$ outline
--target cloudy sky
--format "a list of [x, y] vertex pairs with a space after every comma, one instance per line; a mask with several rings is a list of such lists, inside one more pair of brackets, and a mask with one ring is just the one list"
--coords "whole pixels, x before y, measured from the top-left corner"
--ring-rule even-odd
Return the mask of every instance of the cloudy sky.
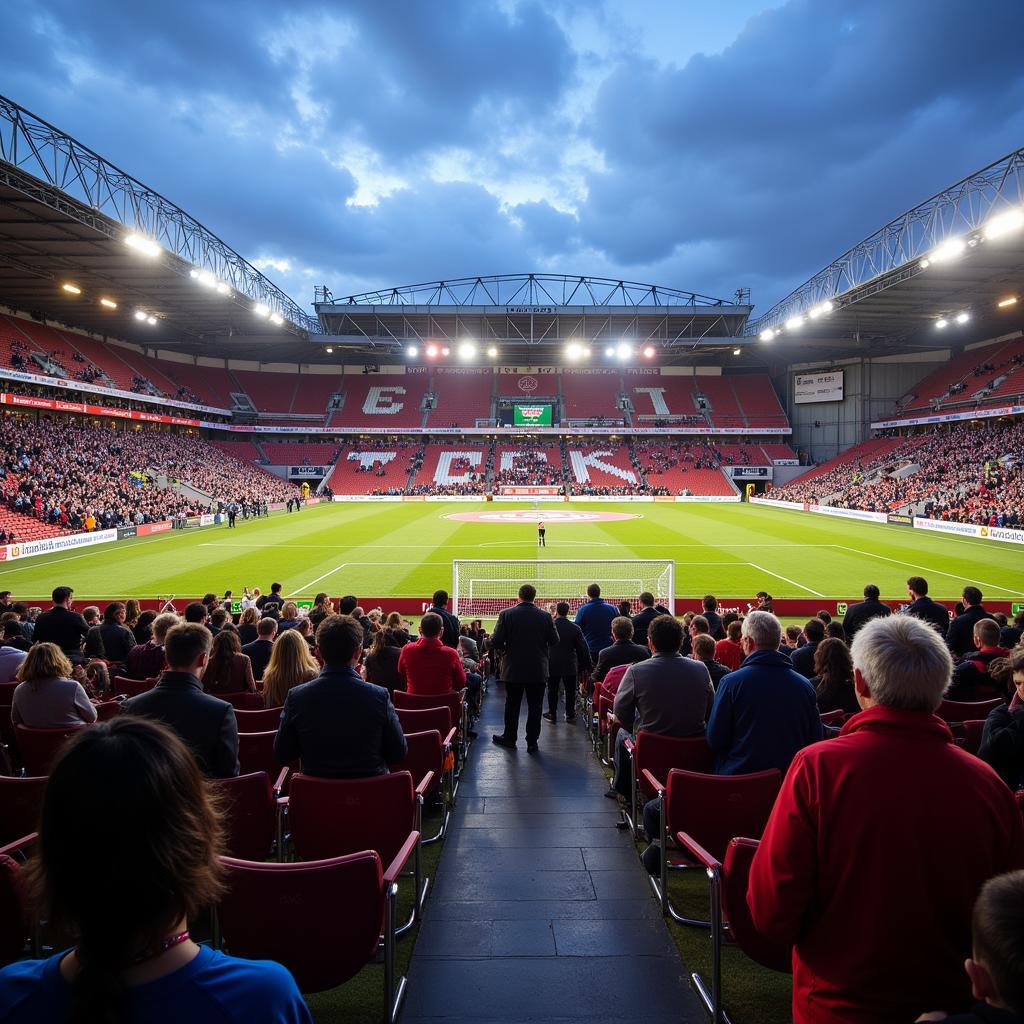
[[1024, 143], [1024, 5], [1017, 0], [439, 0], [353, 0], [347, 3], [181, 0], [172, 5], [96, 0], [7, 0], [0, 24], [0, 92], [66, 131], [186, 209], [306, 306], [321, 282], [340, 295], [375, 287], [492, 273], [540, 271], [628, 278], [730, 298], [738, 287], [749, 287], [760, 312], [889, 218]]

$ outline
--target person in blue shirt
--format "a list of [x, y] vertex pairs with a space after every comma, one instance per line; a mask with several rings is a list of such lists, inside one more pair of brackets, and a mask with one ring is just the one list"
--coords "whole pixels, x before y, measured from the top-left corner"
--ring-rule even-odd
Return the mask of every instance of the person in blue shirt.
[[823, 732], [814, 689], [809, 680], [794, 670], [789, 657], [778, 651], [782, 634], [780, 621], [770, 612], [752, 611], [743, 620], [741, 642], [745, 657], [739, 669], [726, 675], [720, 680], [707, 726], [707, 740], [715, 755], [715, 773], [720, 774], [747, 774], [775, 768], [785, 774], [795, 754], [805, 746], [822, 738]]
[[586, 588], [589, 600], [580, 607], [574, 619], [583, 632], [585, 641], [590, 652], [592, 661], [596, 664], [599, 652], [612, 643], [611, 626], [612, 620], [618, 616], [618, 610], [612, 605], [601, 599], [601, 589], [598, 583], [593, 583]]
[[186, 923], [219, 898], [224, 873], [218, 861], [222, 825], [195, 759], [173, 731], [155, 721], [125, 716], [80, 731], [53, 767], [45, 793], [36, 858], [30, 873], [37, 905], [59, 933], [76, 935], [77, 944], [47, 959], [19, 961], [0, 971], [0, 1013], [5, 1024], [73, 1024], [115, 1020], [130, 1024], [230, 1024], [311, 1024], [312, 1018], [289, 971], [277, 963], [237, 959], [193, 942]]

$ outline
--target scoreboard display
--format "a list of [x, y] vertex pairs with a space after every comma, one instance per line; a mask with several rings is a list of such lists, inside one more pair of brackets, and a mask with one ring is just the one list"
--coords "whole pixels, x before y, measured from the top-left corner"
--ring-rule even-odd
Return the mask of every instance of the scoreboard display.
[[514, 406], [513, 415], [513, 425], [528, 427], [549, 427], [553, 425], [552, 404], [534, 403], [518, 403]]

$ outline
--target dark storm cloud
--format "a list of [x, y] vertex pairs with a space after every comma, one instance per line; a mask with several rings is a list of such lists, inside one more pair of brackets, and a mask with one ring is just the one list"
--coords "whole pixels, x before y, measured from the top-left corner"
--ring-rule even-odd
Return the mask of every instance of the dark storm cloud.
[[[343, 6], [310, 2], [125, 6], [122, 2], [17, 1], [5, 10], [0, 38], [0, 90], [72, 134], [185, 208], [250, 259], [273, 258], [280, 266], [266, 272], [305, 305], [315, 283], [329, 283], [336, 293], [443, 277], [541, 269], [648, 280], [727, 297], [740, 285], [751, 286], [762, 309], [892, 216], [1024, 142], [1024, 76], [1016, 50], [1024, 25], [1024, 5], [988, 0], [969, 4], [950, 0], [792, 0], [734, 26], [732, 44], [721, 49], [725, 15], [706, 25], [721, 52], [700, 53], [701, 10], [665, 6], [664, 33], [621, 31], [623, 8], [564, 0], [552, 4], [453, 0], [442, 5], [361, 0]], [[587, 38], [566, 28], [589, 23]], [[673, 65], [674, 50], [695, 55]]]

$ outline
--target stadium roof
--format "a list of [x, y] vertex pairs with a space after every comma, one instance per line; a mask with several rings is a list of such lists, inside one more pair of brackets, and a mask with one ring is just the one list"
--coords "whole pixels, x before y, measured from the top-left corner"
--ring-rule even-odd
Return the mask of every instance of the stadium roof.
[[[788, 357], [905, 351], [960, 345], [1020, 329], [1024, 321], [1024, 213], [1023, 148], [979, 170], [899, 216], [848, 250], [760, 317], [746, 324], [747, 335], [772, 340]], [[999, 302], [1012, 298], [1019, 300], [1000, 306]]]

